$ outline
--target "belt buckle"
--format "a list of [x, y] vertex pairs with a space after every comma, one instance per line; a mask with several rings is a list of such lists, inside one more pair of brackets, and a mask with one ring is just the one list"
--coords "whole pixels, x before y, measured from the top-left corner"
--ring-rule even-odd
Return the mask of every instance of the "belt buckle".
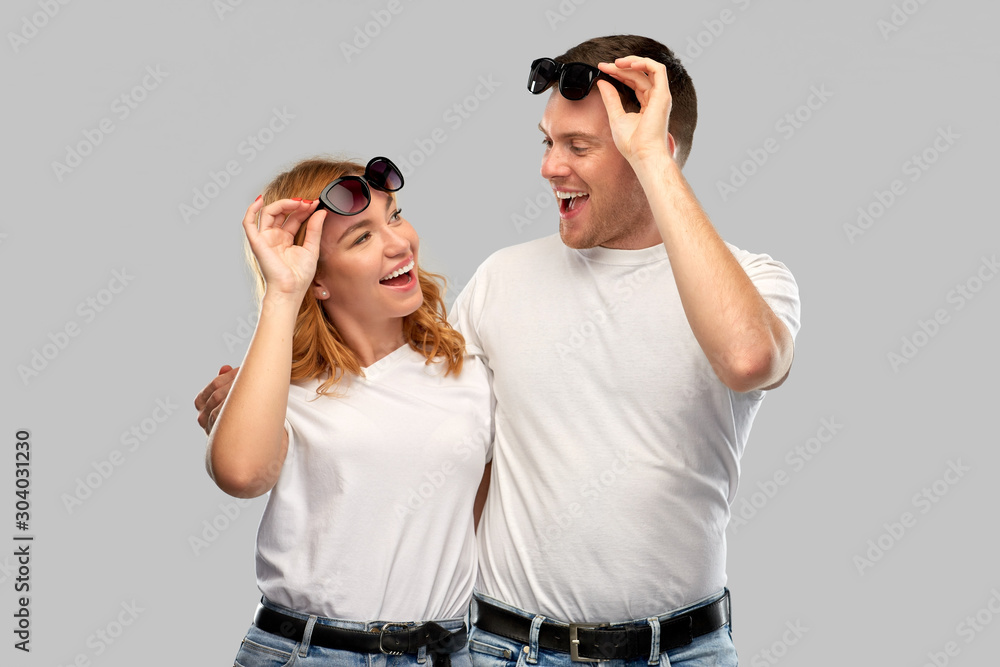
[[601, 659], [584, 657], [579, 655], [579, 644], [578, 631], [580, 628], [587, 629], [597, 629], [604, 624], [569, 623], [569, 649], [571, 661], [576, 662], [599, 662]]
[[396, 656], [401, 656], [405, 653], [401, 651], [389, 651], [384, 648], [383, 643], [383, 638], [387, 628], [396, 625], [401, 625], [394, 623], [387, 623], [380, 629], [379, 638], [379, 648], [380, 652], [387, 655]]

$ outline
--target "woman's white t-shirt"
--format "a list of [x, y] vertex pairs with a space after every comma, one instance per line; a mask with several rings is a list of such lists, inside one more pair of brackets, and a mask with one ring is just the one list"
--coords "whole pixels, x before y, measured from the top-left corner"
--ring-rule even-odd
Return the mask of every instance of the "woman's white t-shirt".
[[476, 577], [477, 563], [472, 508], [484, 467], [492, 454], [492, 403], [486, 368], [479, 357], [466, 357], [461, 375], [444, 375], [444, 363], [425, 364], [425, 358], [406, 344], [364, 370], [364, 376], [344, 379], [333, 396], [317, 396], [318, 380], [290, 385], [285, 426], [290, 443], [279, 479], [271, 491], [257, 534], [256, 566], [259, 589], [270, 601], [301, 612], [349, 620], [417, 621], [460, 617], [465, 614]]

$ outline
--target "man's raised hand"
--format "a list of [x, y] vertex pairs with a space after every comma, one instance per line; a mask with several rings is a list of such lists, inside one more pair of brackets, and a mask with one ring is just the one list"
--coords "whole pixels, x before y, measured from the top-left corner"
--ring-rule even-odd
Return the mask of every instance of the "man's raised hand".
[[609, 82], [598, 80], [597, 85], [605, 105], [616, 146], [625, 158], [631, 162], [665, 152], [672, 158], [675, 146], [674, 140], [667, 130], [672, 101], [666, 69], [663, 64], [648, 58], [629, 56], [616, 59], [613, 63], [599, 63], [598, 68], [606, 74], [622, 82], [634, 90], [641, 107], [638, 113], [628, 113], [624, 110], [617, 90]]

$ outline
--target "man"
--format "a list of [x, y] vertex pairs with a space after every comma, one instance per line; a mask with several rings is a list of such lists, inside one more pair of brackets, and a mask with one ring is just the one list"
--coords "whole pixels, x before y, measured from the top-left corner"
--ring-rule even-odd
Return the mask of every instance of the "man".
[[[643, 37], [617, 36], [588, 40], [553, 61], [535, 61], [528, 86], [536, 93], [553, 86], [539, 126], [545, 147], [541, 171], [559, 200], [560, 234], [496, 252], [483, 264], [455, 303], [451, 317], [472, 350], [484, 354], [493, 375], [496, 435], [491, 485], [479, 529], [480, 569], [471, 650], [482, 665], [497, 665], [495, 656], [563, 664], [582, 659], [622, 659], [634, 665], [658, 663], [664, 650], [670, 665], [737, 664], [728, 624], [725, 529], [738, 480], [740, 457], [764, 390], [778, 386], [788, 374], [798, 322], [798, 292], [790, 272], [780, 263], [730, 247], [720, 239], [679, 170], [690, 149], [696, 114], [695, 91], [683, 67], [665, 46]], [[597, 632], [587, 626], [648, 618]], [[586, 82], [599, 71], [567, 62], [600, 67], [595, 89]]]
[[[789, 373], [799, 312], [798, 290], [789, 271], [777, 261], [728, 246], [720, 239], [680, 171], [690, 149], [696, 117], [694, 89], [683, 67], [665, 46], [643, 37], [616, 36], [586, 41], [554, 60], [535, 61], [529, 85], [534, 93], [553, 87], [539, 126], [546, 146], [541, 171], [559, 200], [560, 234], [496, 252], [482, 265], [455, 303], [451, 318], [473, 352], [484, 355], [494, 378], [496, 436], [490, 488], [479, 529], [480, 572], [470, 649], [481, 667], [542, 659], [551, 664], [618, 659], [630, 666], [737, 664], [729, 629], [725, 531], [739, 476], [739, 460], [765, 389], [777, 387]], [[205, 427], [224, 395], [226, 380], [221, 378], [199, 395], [200, 422]]]

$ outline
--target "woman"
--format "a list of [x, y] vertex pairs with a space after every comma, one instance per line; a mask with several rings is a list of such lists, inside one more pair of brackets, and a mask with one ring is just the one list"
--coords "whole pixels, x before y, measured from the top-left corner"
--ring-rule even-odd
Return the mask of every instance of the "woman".
[[437, 277], [419, 270], [419, 239], [396, 205], [403, 178], [387, 158], [374, 158], [367, 166], [321, 159], [306, 160], [277, 177], [248, 209], [243, 223], [258, 284], [260, 315], [250, 347], [209, 438], [208, 468], [220, 489], [239, 498], [271, 493], [257, 535], [256, 568], [263, 599], [235, 661], [239, 665], [367, 665], [373, 654], [384, 655], [387, 665], [469, 663], [464, 622], [476, 573], [473, 504], [490, 451], [491, 409], [487, 373], [480, 359], [464, 358], [464, 339], [447, 325]]

